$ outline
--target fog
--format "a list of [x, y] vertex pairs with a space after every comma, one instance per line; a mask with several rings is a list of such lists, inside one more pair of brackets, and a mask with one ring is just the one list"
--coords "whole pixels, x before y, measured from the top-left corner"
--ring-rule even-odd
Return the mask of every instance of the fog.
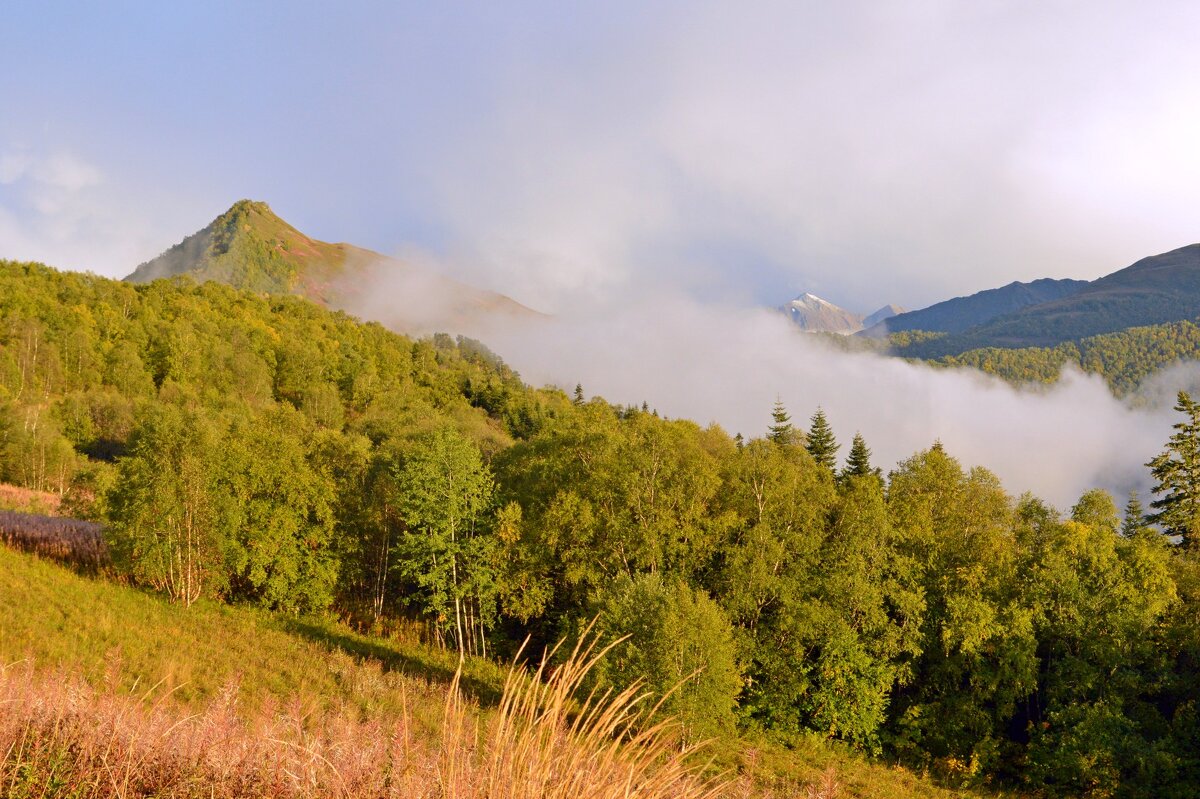
[[[973, 370], [947, 370], [868, 353], [849, 353], [815, 336], [801, 333], [781, 313], [710, 305], [680, 296], [660, 295], [617, 304], [581, 305], [551, 319], [527, 321], [484, 319], [460, 330], [481, 338], [532, 385], [553, 385], [569, 392], [580, 382], [586, 394], [624, 405], [647, 403], [661, 414], [720, 426], [748, 437], [764, 435], [775, 399], [784, 401], [796, 426], [804, 428], [818, 405], [824, 409], [846, 456], [852, 434], [860, 431], [873, 451], [873, 462], [885, 470], [938, 440], [967, 467], [981, 465], [999, 474], [1010, 494], [1030, 491], [1065, 511], [1084, 491], [1097, 486], [1110, 491], [1121, 505], [1131, 488], [1147, 494], [1150, 478], [1144, 464], [1164, 447], [1174, 421], [1172, 407], [1176, 387], [1197, 383], [1195, 369], [1173, 369], [1151, 382], [1135, 404], [1116, 399], [1101, 378], [1070, 369], [1054, 387], [1018, 388]], [[398, 325], [386, 298], [400, 298], [405, 291], [384, 281], [374, 287], [370, 311], [378, 321]], [[420, 305], [410, 293], [397, 308]]]

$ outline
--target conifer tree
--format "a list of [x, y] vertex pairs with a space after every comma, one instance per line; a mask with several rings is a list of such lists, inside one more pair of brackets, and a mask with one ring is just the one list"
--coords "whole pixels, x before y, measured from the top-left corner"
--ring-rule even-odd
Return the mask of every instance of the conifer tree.
[[1120, 532], [1123, 537], [1130, 538], [1147, 529], [1146, 524], [1146, 515], [1137, 490], [1133, 490], [1130, 494], [1124, 513], [1124, 518]]
[[816, 462], [833, 471], [836, 465], [836, 455], [840, 446], [836, 441], [832, 429], [827, 420], [822, 408], [819, 407], [811, 418], [811, 424], [805, 447]]
[[880, 470], [871, 466], [870, 460], [871, 452], [860, 433], [856, 433], [853, 438], [851, 448], [847, 458], [846, 464], [841, 474], [843, 480], [856, 476], [863, 477], [874, 474], [878, 479], [882, 477]]
[[577, 383], [575, 388], [573, 401], [575, 405], [582, 405], [584, 401], [584, 395], [581, 383]]
[[1166, 450], [1148, 463], [1155, 481], [1154, 493], [1161, 496], [1150, 504], [1157, 511], [1147, 520], [1159, 524], [1166, 534], [1180, 537], [1183, 544], [1190, 548], [1200, 542], [1200, 404], [1192, 399], [1187, 392], [1179, 391], [1175, 410], [1184, 414], [1186, 418], [1172, 426], [1177, 431], [1170, 437]]
[[777, 399], [772, 412], [773, 423], [769, 428], [768, 439], [777, 444], [787, 444], [793, 441], [795, 432], [786, 409], [781, 400]]

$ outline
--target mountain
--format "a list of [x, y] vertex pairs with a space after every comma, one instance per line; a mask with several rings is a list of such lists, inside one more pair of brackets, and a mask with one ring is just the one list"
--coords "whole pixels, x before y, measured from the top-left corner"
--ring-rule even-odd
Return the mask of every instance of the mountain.
[[848, 335], [861, 329], [863, 321], [862, 316], [835, 305], [810, 293], [805, 293], [788, 302], [782, 309], [796, 325], [806, 332], [834, 332]]
[[862, 324], [864, 328], [868, 329], [879, 323], [905, 313], [904, 309], [893, 304], [888, 304], [865, 317]]
[[525, 318], [542, 316], [506, 296], [462, 283], [420, 266], [346, 243], [328, 243], [309, 237], [276, 215], [265, 202], [241, 200], [203, 229], [191, 235], [156, 258], [139, 265], [125, 280], [137, 283], [188, 274], [200, 281], [215, 281], [261, 293], [299, 294], [327, 307], [357, 311], [370, 306], [372, 317], [405, 329], [473, 326], [481, 320], [514, 317]]
[[1008, 348], [1047, 347], [1132, 328], [1158, 325], [1200, 318], [1200, 244], [1193, 244], [1165, 253], [1145, 258], [1126, 268], [1086, 284], [1065, 296], [1029, 305], [939, 338], [917, 341], [897, 353], [911, 357], [942, 357], [984, 348]]
[[806, 332], [829, 332], [849, 334], [862, 328], [863, 316], [844, 309], [810, 293], [804, 293], [784, 305], [782, 309], [796, 325]]
[[903, 312], [903, 309], [891, 304], [882, 307], [866, 317], [840, 307], [810, 293], [804, 293], [782, 306], [781, 310], [804, 332], [827, 332], [850, 335]]
[[1200, 318], [1200, 244], [1192, 244], [1166, 253], [1144, 258], [1126, 268], [1092, 282], [1081, 290], [1063, 298], [1030, 306], [1019, 311], [993, 320], [966, 332], [962, 345], [1009, 347], [1045, 346], [1131, 328]]
[[1087, 281], [1064, 279], [1040, 279], [1028, 283], [1014, 282], [1004, 287], [981, 291], [971, 295], [947, 300], [919, 310], [897, 314], [877, 325], [866, 324], [863, 335], [882, 338], [890, 333], [917, 330], [933, 332], [958, 333], [1027, 307], [1069, 296], [1079, 292], [1089, 285]]

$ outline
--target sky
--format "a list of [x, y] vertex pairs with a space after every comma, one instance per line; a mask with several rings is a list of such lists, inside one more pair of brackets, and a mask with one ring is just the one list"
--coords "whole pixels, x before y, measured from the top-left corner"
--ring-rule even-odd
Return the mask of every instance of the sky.
[[[1014, 494], [1031, 488], [1064, 509], [1086, 488], [1148, 489], [1145, 465], [1169, 435], [1174, 388], [1200, 385], [1200, 371], [1185, 367], [1162, 376], [1152, 388], [1158, 399], [1135, 409], [1115, 399], [1099, 379], [1072, 374], [1050, 390], [1019, 390], [981, 375], [831, 351], [764, 310], [806, 291], [862, 313], [892, 302], [910, 309], [1017, 280], [1045, 277], [1093, 279], [1149, 255], [1199, 241], [1200, 175], [1200, 3], [1000, 0], [883, 2], [614, 2], [597, 3], [218, 3], [8, 4], [0, 20], [0, 255], [120, 277], [209, 222], [239, 198], [262, 200], [308, 235], [406, 257], [553, 315], [549, 322], [492, 330], [484, 339], [532, 384], [585, 385], [587, 392], [755, 436], [765, 429], [774, 400], [783, 400], [800, 425], [820, 405], [843, 439], [860, 430], [885, 468], [939, 439], [965, 463], [991, 466]], [[402, 292], [382, 281], [369, 293], [386, 299]]]
[[776, 305], [806, 290], [863, 313], [890, 302], [911, 308], [1017, 280], [1051, 277], [1095, 278], [1149, 255], [1199, 240], [1194, 211], [1200, 204], [1199, 5], [1188, 2], [917, 2], [900, 3], [345, 3], [35, 3], [0, 11], [0, 255], [119, 277], [200, 227], [241, 197], [264, 200], [301, 230], [324, 240], [350, 241], [388, 254], [420, 253], [453, 274], [552, 313], [664, 291], [741, 307]]

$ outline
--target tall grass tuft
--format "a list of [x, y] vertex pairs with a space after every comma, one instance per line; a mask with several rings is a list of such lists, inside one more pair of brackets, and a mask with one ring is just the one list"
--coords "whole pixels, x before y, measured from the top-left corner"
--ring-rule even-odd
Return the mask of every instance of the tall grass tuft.
[[680, 799], [706, 799], [720, 795], [726, 787], [722, 780], [707, 780], [699, 776], [704, 766], [695, 756], [697, 747], [682, 744], [678, 724], [671, 718], [656, 718], [659, 705], [647, 706], [651, 696], [637, 683], [621, 691], [593, 691], [576, 703], [576, 698], [589, 673], [614, 644], [597, 651], [597, 640], [588, 628], [564, 664], [550, 668], [553, 651], [544, 657], [532, 679], [516, 666], [509, 672], [497, 718], [491, 731], [483, 795], [497, 799], [617, 799], [621, 797], [676, 797]]
[[25, 662], [0, 669], [0, 796], [70, 796], [109, 799], [136, 797], [403, 797], [409, 799], [613, 799], [617, 797], [705, 799], [723, 794], [725, 783], [702, 777], [692, 749], [680, 745], [669, 720], [654, 721], [647, 697], [636, 688], [577, 697], [582, 681], [604, 651], [596, 651], [594, 641], [581, 643], [563, 664], [551, 669], [546, 658], [532, 677], [518, 666], [510, 670], [499, 710], [487, 718], [459, 692], [456, 680], [446, 691], [442, 722], [433, 737], [417, 735], [406, 710], [394, 716], [365, 719], [349, 709], [318, 712], [300, 702], [263, 707], [248, 715], [240, 711], [236, 685], [230, 685], [200, 711], [189, 714], [166, 692], [121, 690], [115, 673], [98, 688], [65, 671], [41, 673]]

